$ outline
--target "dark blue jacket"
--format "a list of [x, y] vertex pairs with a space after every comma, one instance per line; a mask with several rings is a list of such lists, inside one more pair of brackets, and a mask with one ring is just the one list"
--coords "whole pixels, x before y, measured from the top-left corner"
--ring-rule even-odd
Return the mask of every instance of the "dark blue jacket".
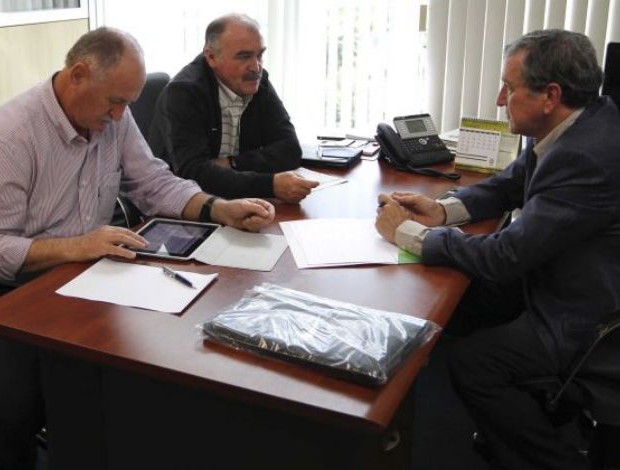
[[424, 264], [452, 266], [472, 276], [503, 281], [523, 279], [527, 311], [549, 351], [563, 364], [580, 348], [592, 327], [620, 308], [620, 117], [616, 107], [608, 97], [601, 97], [598, 101], [587, 107], [577, 120], [552, 146], [537, 167], [533, 153], [528, 148], [505, 171], [457, 193], [474, 220], [497, 217], [516, 208], [522, 208], [521, 215], [500, 232], [487, 235], [467, 235], [453, 229], [432, 230], [426, 238], [423, 247]]

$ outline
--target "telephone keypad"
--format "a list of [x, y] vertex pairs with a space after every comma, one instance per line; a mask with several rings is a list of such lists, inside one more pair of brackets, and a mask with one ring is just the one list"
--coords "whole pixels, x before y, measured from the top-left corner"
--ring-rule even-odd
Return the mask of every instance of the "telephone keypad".
[[408, 152], [412, 153], [416, 153], [430, 151], [440, 150], [445, 148], [443, 143], [438, 136], [432, 135], [423, 137], [403, 140], [403, 143]]

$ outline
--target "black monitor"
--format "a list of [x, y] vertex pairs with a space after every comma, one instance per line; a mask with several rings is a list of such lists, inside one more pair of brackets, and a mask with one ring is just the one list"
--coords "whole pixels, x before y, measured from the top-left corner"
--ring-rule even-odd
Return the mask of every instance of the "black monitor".
[[620, 109], [620, 43], [614, 42], [610, 42], [607, 46], [604, 69], [604, 79], [601, 94], [611, 96], [615, 103]]

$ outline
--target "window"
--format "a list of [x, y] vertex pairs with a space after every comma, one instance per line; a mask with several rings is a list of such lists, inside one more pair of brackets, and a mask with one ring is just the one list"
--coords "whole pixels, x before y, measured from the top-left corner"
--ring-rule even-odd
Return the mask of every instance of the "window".
[[290, 114], [300, 137], [305, 138], [327, 132], [374, 134], [376, 123], [390, 120], [396, 115], [417, 113], [426, 109], [425, 32], [420, 32], [420, 6], [427, 0], [240, 0], [217, 3], [201, 0], [149, 1], [147, 11], [143, 2], [128, 2], [124, 0], [100, 0], [97, 23], [118, 27], [133, 34], [143, 47], [148, 71], [164, 71], [173, 76], [202, 50], [206, 25], [216, 17], [232, 11], [243, 11], [259, 21], [267, 48], [264, 66], [269, 71], [271, 80]]
[[31, 0], [27, 2], [20, 0], [0, 0], [0, 27], [67, 20], [83, 18], [88, 18], [88, 0]]

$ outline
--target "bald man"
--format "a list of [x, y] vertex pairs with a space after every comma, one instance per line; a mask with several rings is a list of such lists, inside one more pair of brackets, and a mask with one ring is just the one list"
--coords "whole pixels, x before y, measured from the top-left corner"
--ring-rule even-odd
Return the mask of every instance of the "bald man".
[[[108, 255], [132, 259], [136, 254], [126, 247], [140, 248], [146, 245], [145, 240], [128, 229], [109, 226], [118, 192], [126, 196], [145, 214], [217, 222], [248, 230], [257, 230], [273, 221], [275, 208], [269, 203], [259, 199], [226, 200], [204, 193], [196, 183], [174, 176], [163, 161], [154, 158], [127, 108], [128, 104], [137, 99], [145, 82], [144, 63], [141, 48], [132, 37], [118, 30], [101, 28], [83, 35], [67, 54], [65, 67], [50, 78], [0, 107], [0, 284], [17, 284], [40, 271], [65, 262], [93, 260]], [[0, 339], [0, 468], [34, 468], [35, 450], [34, 435], [43, 424], [43, 407], [37, 370], [39, 358], [36, 349]]]

